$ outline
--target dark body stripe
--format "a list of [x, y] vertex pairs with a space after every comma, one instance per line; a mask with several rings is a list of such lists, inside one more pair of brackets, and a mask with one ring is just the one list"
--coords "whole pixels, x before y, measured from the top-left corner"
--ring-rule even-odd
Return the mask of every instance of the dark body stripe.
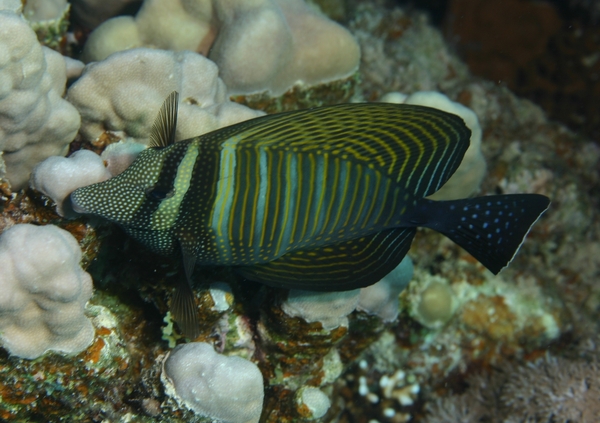
[[290, 251], [313, 248], [356, 238], [389, 228], [401, 226], [403, 212], [414, 205], [415, 200], [435, 192], [451, 175], [459, 164], [467, 147], [470, 132], [459, 117], [428, 107], [382, 104], [348, 104], [262, 117], [176, 144], [194, 145], [198, 152], [190, 188], [183, 198], [174, 232], [184, 247], [198, 258], [198, 264], [251, 264], [271, 261]]

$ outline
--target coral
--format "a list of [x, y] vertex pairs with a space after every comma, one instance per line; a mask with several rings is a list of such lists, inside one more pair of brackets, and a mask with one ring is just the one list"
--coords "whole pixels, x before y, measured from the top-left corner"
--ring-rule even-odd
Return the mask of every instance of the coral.
[[317, 388], [307, 386], [297, 390], [296, 399], [301, 415], [310, 420], [318, 419], [324, 416], [327, 412], [331, 405], [331, 403], [328, 397], [324, 392]]
[[357, 70], [360, 53], [357, 44], [347, 30], [317, 12], [302, 0], [258, 0], [250, 3], [238, 0], [216, 1], [211, 2], [188, 0], [169, 1], [163, 0], [146, 0], [135, 18], [124, 17], [114, 18], [99, 26], [91, 35], [83, 55], [87, 62], [105, 59], [110, 53], [141, 45], [176, 50], [186, 49], [206, 54], [217, 64], [231, 95], [267, 92], [274, 96], [280, 95], [296, 84], [314, 85], [348, 77]]
[[467, 382], [469, 386], [466, 392], [460, 395], [442, 398], [429, 405], [426, 423], [437, 423], [455, 421], [474, 423], [483, 421], [495, 423], [519, 423], [532, 422], [537, 423], [570, 422], [590, 423], [598, 421], [600, 417], [600, 365], [597, 357], [589, 360], [576, 360], [548, 355], [545, 359], [532, 363], [513, 365], [506, 364], [499, 370], [495, 370], [489, 375], [472, 375]]
[[370, 286], [361, 289], [357, 309], [365, 312], [371, 315], [376, 315], [385, 322], [392, 322], [397, 318], [399, 310], [399, 303], [398, 296], [406, 287], [412, 278], [413, 272], [413, 266], [411, 258], [406, 256], [398, 266], [391, 272], [378, 282]]
[[26, 184], [32, 169], [37, 163], [52, 155], [61, 155], [66, 154], [69, 142], [73, 140], [79, 126], [79, 116], [74, 107], [61, 98], [66, 82], [65, 62], [61, 55], [47, 48], [40, 46], [34, 33], [22, 18], [12, 12], [0, 11], [0, 44], [4, 53], [0, 59], [0, 125], [0, 151], [4, 152], [3, 158], [6, 164], [7, 178], [15, 190], [23, 188]]
[[459, 167], [448, 181], [436, 192], [427, 198], [435, 200], [449, 200], [469, 197], [479, 189], [486, 170], [486, 163], [481, 148], [482, 131], [476, 114], [470, 109], [459, 103], [451, 101], [447, 96], [438, 92], [430, 91], [419, 91], [407, 96], [399, 95], [399, 93], [388, 93], [380, 99], [385, 102], [421, 105], [439, 109], [460, 116], [471, 131], [470, 144]]
[[357, 290], [338, 292], [319, 292], [291, 289], [286, 300], [282, 305], [282, 309], [288, 316], [295, 317], [300, 317], [309, 323], [316, 322], [320, 322], [324, 330], [331, 330], [343, 326], [348, 326], [347, 316], [357, 307], [361, 290]]
[[66, 52], [66, 35], [69, 24], [69, 19], [70, 4], [65, 0], [28, 0], [24, 5], [22, 15], [29, 21], [30, 25], [35, 32], [41, 44], [63, 53]]
[[438, 91], [445, 92], [468, 78], [468, 68], [449, 49], [439, 31], [432, 27], [424, 14], [411, 14], [404, 10], [397, 8], [381, 13], [381, 9], [371, 2], [360, 2], [357, 7], [356, 17], [349, 26], [357, 39], [361, 49], [361, 74], [363, 82], [361, 86], [364, 98], [368, 101], [378, 101], [383, 94], [393, 91], [408, 93], [419, 91]]
[[168, 394], [176, 398], [182, 405], [192, 409], [198, 414], [230, 423], [258, 423], [262, 409], [263, 397], [263, 380], [262, 375], [257, 366], [248, 360], [238, 357], [229, 357], [216, 353], [210, 344], [195, 342], [181, 345], [172, 350], [164, 361], [162, 379]]
[[116, 143], [110, 144], [105, 148], [101, 155], [101, 158], [111, 176], [116, 176], [122, 172], [134, 161], [137, 156], [146, 146], [140, 143], [137, 143], [129, 139], [124, 140]]
[[[237, 0], [219, 2], [215, 4], [216, 15], [222, 23], [209, 57], [217, 63], [231, 94], [246, 94], [265, 91], [270, 91], [272, 95], [277, 96], [288, 90], [291, 86], [299, 82], [310, 85], [348, 77], [357, 70], [360, 53], [358, 47], [352, 36], [342, 27], [309, 9], [302, 0], [291, 0], [262, 1], [252, 7], [242, 6], [244, 2]], [[254, 54], [256, 46], [260, 46], [261, 55]]]
[[52, 350], [70, 353], [78, 353], [89, 346], [94, 336], [94, 330], [91, 323], [84, 315], [84, 308], [92, 293], [92, 278], [80, 268], [81, 250], [76, 240], [66, 231], [51, 225], [40, 227], [28, 224], [15, 226], [3, 232], [0, 238], [0, 259], [2, 271], [0, 275], [0, 329], [2, 345], [16, 356], [32, 359], [38, 357], [48, 350]]
[[23, 9], [23, 4], [21, 0], [0, 0], [0, 10], [9, 11], [19, 15], [22, 13]]
[[[400, 310], [396, 319], [396, 293], [374, 302], [389, 305], [392, 312], [371, 315], [357, 309], [346, 316], [347, 324], [326, 331], [321, 323], [290, 316], [281, 310], [288, 291], [259, 286], [224, 269], [196, 268], [193, 283], [201, 326], [198, 341], [208, 343], [221, 357], [237, 356], [256, 363], [262, 373], [264, 392], [262, 423], [379, 421], [394, 423], [425, 420], [424, 406], [443, 396], [445, 414], [437, 421], [452, 422], [481, 416], [480, 409], [497, 410], [503, 396], [497, 389], [515, 381], [509, 388], [529, 399], [531, 404], [544, 404], [548, 392], [562, 399], [560, 391], [540, 388], [550, 378], [555, 388], [567, 387], [573, 400], [597, 392], [592, 382], [573, 385], [555, 377], [555, 364], [529, 363], [551, 349], [558, 355], [575, 336], [598, 331], [600, 222], [598, 218], [599, 146], [547, 120], [542, 110], [496, 83], [469, 76], [464, 64], [451, 54], [441, 35], [419, 12], [384, 8], [385, 0], [371, 0], [346, 11], [365, 54], [361, 74], [352, 76], [352, 89], [344, 89], [348, 100], [356, 88], [356, 99], [375, 101], [391, 89], [411, 93], [424, 89], [439, 91], [475, 111], [483, 133], [482, 151], [490, 169], [480, 188], [482, 193], [528, 191], [546, 194], [553, 199], [551, 208], [535, 226], [510, 266], [494, 278], [461, 249], [430, 231], [419, 231], [409, 253], [415, 264], [413, 280], [399, 296]], [[181, 260], [153, 255], [114, 228], [85, 219], [63, 220], [54, 214], [51, 203], [30, 189], [13, 193], [0, 181], [0, 230], [16, 223], [57, 224], [72, 232], [85, 250], [83, 264], [93, 276], [96, 290], [85, 311], [97, 333], [90, 346], [74, 357], [48, 353], [36, 360], [21, 359], [0, 349], [0, 421], [128, 421], [174, 423], [218, 420], [200, 416], [167, 395], [160, 379], [165, 354], [186, 340], [166, 316]], [[164, 82], [172, 72], [143, 68], [133, 76], [120, 67], [102, 77], [124, 115], [149, 100], [129, 88], [134, 86], [157, 97], [144, 118], [152, 123], [158, 107], [170, 90], [179, 89], [179, 82]], [[126, 166], [140, 146], [99, 125], [99, 139], [76, 140], [71, 146], [72, 152], [83, 146], [99, 153], [109, 144], [102, 156], [111, 175]], [[446, 312], [440, 323], [430, 326], [415, 313], [428, 287], [438, 285], [450, 290], [456, 303], [450, 318]], [[275, 110], [287, 110], [333, 100], [326, 88], [278, 98]], [[595, 376], [590, 352], [556, 358], [558, 365], [570, 370], [573, 362]], [[505, 384], [491, 386], [489, 376], [472, 377], [492, 367], [511, 377]], [[112, 110], [110, 101], [94, 95], [88, 110]], [[520, 379], [516, 371], [541, 383], [539, 389]], [[489, 402], [472, 402], [468, 395], [472, 390]], [[85, 34], [76, 26], [74, 36], [82, 44]], [[470, 386], [466, 395], [447, 397], [451, 392], [464, 393], [467, 380]], [[512, 417], [505, 407], [497, 416], [506, 420]], [[593, 57], [575, 57], [578, 63], [592, 61]], [[135, 84], [148, 73], [153, 81]], [[259, 110], [270, 106], [259, 97]], [[104, 90], [99, 78], [94, 93]], [[121, 155], [122, 149], [132, 152], [128, 159]], [[535, 377], [528, 368], [543, 369]], [[519, 411], [527, 404], [514, 402]], [[562, 401], [565, 411], [572, 403]], [[441, 301], [447, 312], [449, 301]]]
[[86, 63], [105, 59], [111, 54], [115, 52], [135, 48], [142, 47], [143, 43], [138, 32], [138, 29], [134, 20], [131, 16], [119, 16], [109, 20], [89, 36], [86, 43], [86, 49], [81, 58]]
[[37, 22], [50, 20], [58, 18], [62, 15], [64, 10], [67, 6], [67, 0], [28, 0], [23, 7], [23, 15], [27, 20]]
[[30, 186], [53, 200], [57, 206], [57, 213], [64, 217], [73, 215], [70, 209], [70, 201], [66, 201], [71, 192], [77, 188], [106, 180], [112, 176], [100, 157], [89, 150], [79, 150], [67, 158], [56, 156], [52, 156], [40, 163], [33, 169]]
[[123, 137], [131, 137], [140, 142], [147, 142], [157, 111], [167, 96], [176, 89], [180, 95], [180, 100], [176, 139], [187, 139], [240, 121], [259, 116], [263, 114], [227, 100], [225, 84], [218, 78], [218, 70], [214, 63], [198, 54], [187, 51], [179, 52], [145, 49], [135, 49], [115, 54], [105, 60], [87, 65], [82, 76], [69, 88], [67, 98], [80, 111], [82, 118], [81, 135], [89, 142], [99, 139], [106, 131], [118, 132]]
[[29, 187], [40, 192], [51, 199], [56, 205], [56, 211], [58, 215], [68, 218], [79, 216], [73, 210], [71, 202], [67, 200], [70, 194], [77, 188], [102, 182], [121, 173], [134, 161], [137, 156], [146, 146], [129, 139], [111, 144], [106, 147], [100, 156], [89, 150], [77, 150], [68, 157], [51, 156], [36, 166], [33, 170]]
[[456, 306], [456, 300], [454, 294], [449, 286], [442, 280], [434, 280], [424, 286], [420, 286], [420, 299], [412, 304], [412, 316], [423, 325], [431, 328], [435, 328], [443, 325], [449, 321], [455, 312]]

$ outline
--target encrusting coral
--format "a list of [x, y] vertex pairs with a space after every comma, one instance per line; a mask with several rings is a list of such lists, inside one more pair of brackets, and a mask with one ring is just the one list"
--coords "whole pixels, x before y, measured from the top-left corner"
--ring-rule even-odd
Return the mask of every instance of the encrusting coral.
[[130, 50], [118, 53], [105, 60], [87, 65], [83, 74], [68, 90], [67, 99], [78, 109], [82, 116], [81, 135], [89, 142], [95, 141], [108, 131], [146, 143], [158, 110], [166, 97], [173, 91], [179, 91], [180, 101], [176, 136], [177, 140], [185, 139], [264, 114], [228, 100], [225, 85], [218, 76], [218, 68], [214, 63], [198, 54], [187, 51], [176, 52], [143, 48]]
[[37, 163], [52, 155], [63, 155], [67, 153], [69, 143], [74, 139], [80, 124], [79, 114], [71, 104], [62, 99], [66, 84], [66, 68], [65, 61], [61, 55], [39, 44], [35, 34], [24, 19], [12, 12], [0, 10], [0, 60], [0, 146], [6, 166], [7, 178], [15, 191], [26, 186], [31, 171]]
[[90, 321], [84, 314], [85, 305], [92, 295], [92, 279], [79, 265], [81, 250], [77, 241], [69, 232], [52, 225], [38, 227], [30, 224], [21, 224], [4, 231], [0, 237], [0, 331], [0, 339], [2, 344], [10, 353], [23, 358], [37, 358], [48, 350], [55, 350], [71, 354], [81, 352], [91, 344], [94, 336], [94, 330]]
[[221, 0], [217, 1], [201, 0], [146, 0], [135, 17], [122, 16], [111, 19], [99, 26], [91, 35], [84, 52], [84, 60], [88, 62], [105, 59], [111, 53], [135, 47], [146, 46], [166, 49], [195, 51], [205, 54], [218, 65], [223, 79], [232, 95], [259, 93], [267, 91], [274, 96], [280, 95], [298, 83], [314, 85], [348, 77], [357, 70], [360, 54], [357, 43], [347, 30], [324, 16], [301, 0], [263, 0], [248, 2], [237, 0]]

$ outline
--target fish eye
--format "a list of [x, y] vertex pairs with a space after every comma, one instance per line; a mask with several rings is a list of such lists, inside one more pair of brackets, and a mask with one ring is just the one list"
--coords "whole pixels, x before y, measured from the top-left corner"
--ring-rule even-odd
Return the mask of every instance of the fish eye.
[[173, 190], [167, 190], [165, 189], [152, 187], [147, 190], [146, 191], [146, 195], [149, 199], [161, 201], [165, 199], [169, 198], [173, 196]]

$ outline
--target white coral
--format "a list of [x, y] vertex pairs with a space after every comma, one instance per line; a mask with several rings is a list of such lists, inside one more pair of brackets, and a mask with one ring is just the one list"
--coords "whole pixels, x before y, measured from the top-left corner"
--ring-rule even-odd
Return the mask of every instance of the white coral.
[[0, 151], [2, 151], [7, 171], [7, 177], [13, 189], [20, 189], [25, 186], [33, 167], [39, 162], [52, 155], [64, 155], [67, 151], [68, 145], [76, 135], [79, 125], [79, 116], [76, 110], [67, 102], [61, 98], [66, 86], [66, 70], [65, 61], [61, 55], [40, 45], [34, 32], [21, 16], [6, 10], [0, 10]]
[[263, 379], [261, 372], [255, 364], [240, 357], [230, 357], [216, 353], [208, 343], [193, 342], [188, 344], [180, 345], [170, 352], [163, 365], [162, 381], [165, 386], [167, 394], [173, 397], [181, 404], [193, 410], [198, 414], [229, 423], [258, 423], [261, 414], [264, 396]]
[[84, 62], [102, 60], [114, 52], [141, 46], [153, 47], [174, 50], [190, 50], [205, 54], [218, 65], [221, 75], [232, 95], [247, 94], [268, 91], [273, 95], [280, 95], [297, 83], [312, 85], [348, 77], [358, 69], [360, 52], [357, 42], [347, 30], [318, 12], [303, 0], [145, 0], [136, 17], [122, 16], [108, 20], [98, 27], [90, 36], [84, 50]]
[[77, 353], [88, 347], [94, 336], [94, 330], [90, 321], [84, 314], [84, 308], [92, 293], [92, 279], [79, 265], [81, 251], [78, 243], [70, 233], [53, 225], [39, 226], [28, 224], [20, 224], [7, 229], [0, 237], [0, 320], [0, 339], [2, 344], [10, 353], [23, 358], [33, 359], [43, 354], [49, 349], [69, 353]]
[[107, 129], [133, 138], [139, 142], [147, 142], [153, 123], [164, 100], [174, 89], [180, 93], [180, 100], [176, 139], [185, 139], [264, 114], [228, 100], [224, 83], [218, 77], [218, 70], [215, 64], [201, 55], [187, 51], [177, 52], [140, 48], [113, 54], [105, 60], [87, 65], [82, 76], [68, 91], [68, 99], [80, 111], [82, 118], [81, 134], [88, 140], [96, 140]]
[[349, 291], [335, 292], [319, 292], [295, 289], [291, 289], [286, 300], [282, 303], [281, 308], [288, 316], [295, 317], [299, 317], [310, 323], [320, 322], [324, 330], [332, 330], [340, 326], [348, 327], [348, 321], [347, 316], [355, 310], [359, 302], [360, 290], [357, 289]]
[[70, 203], [66, 201], [71, 192], [78, 188], [107, 180], [112, 176], [100, 156], [89, 150], [79, 150], [68, 157], [51, 156], [36, 166], [33, 171], [30, 183], [31, 188], [36, 189], [50, 198], [56, 203], [56, 210], [59, 215], [65, 217], [71, 216]]

